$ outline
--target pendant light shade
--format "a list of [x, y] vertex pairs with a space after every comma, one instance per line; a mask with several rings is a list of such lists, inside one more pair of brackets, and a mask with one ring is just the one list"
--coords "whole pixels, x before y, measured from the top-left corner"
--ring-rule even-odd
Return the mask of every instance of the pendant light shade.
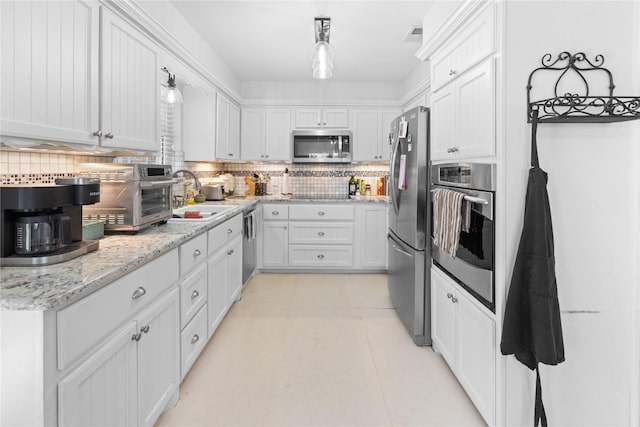
[[312, 53], [312, 61], [313, 77], [317, 79], [325, 79], [332, 76], [333, 62], [333, 50], [329, 43], [330, 22], [330, 18], [315, 18], [315, 31], [316, 43], [313, 48]]
[[171, 104], [178, 103], [182, 103], [183, 99], [182, 94], [176, 86], [175, 78], [175, 74], [171, 73], [167, 68], [168, 67], [164, 67], [160, 70], [165, 71], [168, 75], [168, 80], [166, 85], [161, 85], [161, 101]]

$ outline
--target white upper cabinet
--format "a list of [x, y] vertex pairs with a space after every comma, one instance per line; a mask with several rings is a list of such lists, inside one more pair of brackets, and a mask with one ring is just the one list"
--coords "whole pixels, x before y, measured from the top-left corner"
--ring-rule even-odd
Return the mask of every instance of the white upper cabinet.
[[241, 143], [242, 159], [252, 161], [291, 161], [291, 110], [287, 108], [243, 108], [241, 115]]
[[295, 108], [295, 128], [347, 128], [349, 124], [348, 121], [348, 109], [344, 108]]
[[99, 4], [93, 1], [53, 1], [41, 2], [19, 1], [1, 1], [0, 6], [0, 49], [2, 56], [0, 63], [0, 133], [7, 136], [91, 144], [98, 144], [99, 138], [93, 134], [99, 130], [98, 76], [99, 28]]
[[182, 105], [183, 110], [182, 133], [182, 140], [183, 150], [185, 154], [185, 160], [190, 161], [212, 161], [216, 160], [215, 149], [216, 125], [216, 97], [215, 93], [208, 93], [201, 89], [185, 86], [183, 92], [184, 103]]
[[352, 116], [353, 139], [352, 143], [353, 151], [353, 161], [389, 161], [390, 157], [389, 136], [390, 125], [391, 121], [401, 114], [401, 109], [395, 110], [354, 110]]
[[76, 0], [72, 1], [22, 2], [1, 2], [1, 72], [0, 131], [4, 136], [97, 145], [131, 149], [156, 150], [159, 133], [159, 76], [158, 53], [155, 45], [135, 28], [93, 1]]
[[101, 129], [103, 135], [102, 146], [148, 150], [157, 150], [159, 138], [159, 116], [160, 76], [157, 47], [147, 37], [103, 7], [102, 11], [101, 80], [102, 112]]
[[240, 160], [240, 109], [221, 93], [217, 93], [216, 114], [216, 158], [221, 159], [236, 160]]

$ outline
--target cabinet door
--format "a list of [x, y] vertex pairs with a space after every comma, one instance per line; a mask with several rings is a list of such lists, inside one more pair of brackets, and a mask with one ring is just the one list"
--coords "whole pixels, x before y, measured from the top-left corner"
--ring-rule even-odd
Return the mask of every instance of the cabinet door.
[[229, 125], [229, 150], [230, 158], [236, 160], [240, 160], [240, 111], [239, 107], [234, 104], [230, 104]]
[[230, 141], [230, 130], [229, 126], [230, 120], [230, 101], [222, 94], [218, 93], [216, 100], [216, 157], [219, 159], [232, 159], [234, 154], [231, 150]]
[[367, 269], [384, 269], [387, 265], [387, 207], [367, 204], [358, 206], [357, 234], [356, 239], [359, 245], [360, 267]]
[[136, 341], [131, 339], [137, 332], [136, 322], [130, 322], [124, 326], [119, 333], [92, 356], [58, 383], [58, 413], [59, 425], [68, 426], [111, 425], [116, 426], [133, 426], [137, 424], [137, 350]]
[[138, 426], [152, 426], [177, 390], [180, 377], [180, 361], [179, 290], [176, 288], [153, 304], [138, 318], [138, 331], [141, 335], [138, 345]]
[[183, 104], [182, 142], [185, 160], [190, 161], [215, 161], [215, 133], [216, 101], [215, 94], [206, 92], [202, 89], [185, 86], [183, 90], [184, 103]]
[[379, 160], [379, 142], [380, 138], [379, 134], [380, 126], [378, 121], [379, 117], [379, 112], [374, 110], [356, 110], [353, 114], [353, 139], [352, 143], [353, 151], [353, 161], [372, 161]]
[[460, 291], [458, 295], [457, 307], [456, 374], [459, 380], [478, 409], [489, 425], [494, 425], [495, 377], [495, 351], [496, 345], [494, 321]]
[[227, 272], [227, 247], [223, 247], [212, 255], [207, 262], [208, 274], [207, 316], [208, 332], [208, 336], [211, 337], [215, 331], [225, 314], [227, 310], [226, 282]]
[[63, 1], [42, 2], [22, 1], [0, 1], [0, 47], [3, 59], [0, 63], [0, 113], [0, 131], [2, 135], [90, 144], [98, 144], [99, 138], [93, 134], [99, 129], [98, 121], [99, 105], [98, 93], [99, 5], [96, 1]]
[[242, 263], [243, 259], [242, 248], [242, 236], [238, 236], [230, 242], [227, 251], [227, 272], [226, 281], [227, 305], [231, 306], [235, 301], [239, 300], [242, 286]]
[[390, 161], [391, 150], [390, 129], [391, 122], [401, 114], [401, 110], [394, 110], [382, 111], [380, 114], [380, 122], [379, 120], [380, 131], [378, 139], [379, 143], [378, 160], [386, 161]]
[[348, 109], [334, 109], [328, 108], [322, 110], [322, 127], [331, 128], [348, 128]]
[[263, 266], [267, 268], [287, 267], [288, 263], [288, 222], [278, 221], [263, 221]]
[[495, 154], [494, 130], [495, 117], [494, 106], [494, 93], [493, 60], [489, 59], [465, 73], [456, 82], [456, 146], [458, 150], [457, 155], [464, 158], [484, 156], [491, 156]]
[[152, 42], [132, 26], [103, 7], [101, 13], [101, 116], [102, 146], [148, 150], [156, 150], [159, 139], [159, 103], [160, 91], [159, 80], [161, 73], [158, 61], [158, 49]]
[[265, 152], [265, 110], [261, 108], [243, 108], [241, 112], [241, 143], [242, 159], [250, 161], [264, 160]]
[[436, 92], [432, 98], [431, 121], [431, 160], [449, 159], [452, 155], [451, 150], [455, 145], [456, 122], [455, 107], [455, 81]]
[[454, 301], [455, 295], [455, 291], [444, 276], [432, 266], [431, 274], [432, 314], [432, 337], [434, 350], [439, 352], [447, 362], [452, 369], [455, 370], [456, 340], [456, 306]]
[[321, 109], [317, 108], [297, 108], [295, 111], [295, 124], [296, 128], [317, 128], [321, 127], [322, 123], [322, 118]]
[[265, 139], [265, 159], [272, 161], [291, 161], [291, 113], [290, 109], [266, 109]]

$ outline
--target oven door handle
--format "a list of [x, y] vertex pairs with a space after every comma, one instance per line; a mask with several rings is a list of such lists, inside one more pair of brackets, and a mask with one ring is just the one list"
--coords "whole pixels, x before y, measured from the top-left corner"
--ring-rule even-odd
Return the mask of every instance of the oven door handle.
[[153, 181], [140, 181], [140, 188], [147, 189], [160, 188], [175, 184], [179, 182], [179, 180], [177, 179], [169, 179], [171, 180]]

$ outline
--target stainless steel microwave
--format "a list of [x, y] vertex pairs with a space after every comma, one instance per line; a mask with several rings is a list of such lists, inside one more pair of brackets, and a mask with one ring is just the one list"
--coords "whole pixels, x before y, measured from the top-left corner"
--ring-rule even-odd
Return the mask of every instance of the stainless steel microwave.
[[292, 158], [293, 163], [351, 163], [351, 131], [345, 130], [332, 130], [319, 129], [315, 130], [296, 130], [292, 132], [293, 155]]

